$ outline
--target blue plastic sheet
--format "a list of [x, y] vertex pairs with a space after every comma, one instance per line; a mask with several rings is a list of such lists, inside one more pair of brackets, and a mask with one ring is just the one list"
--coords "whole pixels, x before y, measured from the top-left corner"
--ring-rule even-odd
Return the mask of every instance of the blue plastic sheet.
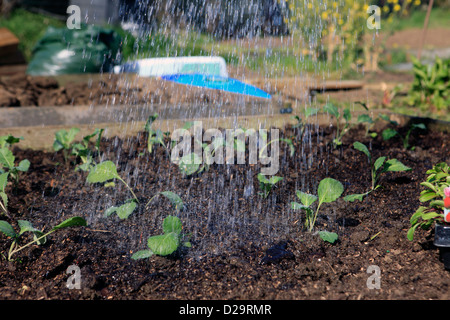
[[180, 74], [176, 75], [171, 75], [161, 76], [165, 80], [172, 81], [181, 84], [207, 88], [211, 89], [222, 90], [228, 92], [240, 94], [262, 98], [267, 99], [271, 99], [271, 95], [264, 91], [254, 86], [247, 84], [235, 79], [216, 76], [210, 76], [198, 74]]

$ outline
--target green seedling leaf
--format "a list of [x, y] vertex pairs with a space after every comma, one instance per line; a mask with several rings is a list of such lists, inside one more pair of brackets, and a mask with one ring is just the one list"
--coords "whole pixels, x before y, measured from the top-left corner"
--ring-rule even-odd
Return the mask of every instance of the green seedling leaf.
[[179, 238], [177, 233], [171, 232], [166, 234], [149, 237], [147, 243], [150, 250], [155, 254], [162, 256], [166, 256], [171, 254], [176, 251], [179, 245]]
[[135, 201], [131, 201], [122, 205], [118, 208], [117, 208], [116, 212], [119, 218], [123, 220], [127, 219], [133, 212], [136, 208], [137, 207], [137, 203]]
[[290, 156], [292, 157], [295, 153], [295, 148], [293, 143], [291, 139], [282, 138], [278, 139], [283, 142], [287, 143], [290, 149]]
[[308, 194], [297, 190], [296, 193], [297, 197], [299, 198], [301, 202], [304, 206], [308, 207], [312, 204], [317, 200], [317, 197], [314, 195]]
[[360, 151], [364, 153], [369, 159], [369, 160], [371, 159], [371, 155], [367, 147], [363, 144], [359, 142], [354, 142], [353, 146], [354, 146], [355, 149]]
[[283, 180], [283, 178], [278, 176], [273, 176], [268, 180], [271, 185], [274, 185], [279, 182]]
[[105, 211], [104, 216], [105, 218], [110, 216], [114, 213], [117, 212], [118, 207], [114, 206], [113, 206], [109, 208]]
[[42, 245], [46, 243], [46, 237], [43, 237], [44, 233], [37, 229], [33, 227], [31, 223], [29, 221], [23, 220], [18, 220], [18, 224], [20, 229], [19, 234], [19, 236], [26, 232], [32, 232], [33, 234], [34, 240], [37, 240], [38, 245]]
[[357, 200], [362, 201], [363, 201], [364, 196], [365, 196], [368, 194], [366, 193], [362, 194], [354, 194], [348, 195], [343, 198], [345, 202], [353, 202]]
[[345, 122], [349, 122], [350, 121], [352, 116], [351, 117], [351, 112], [348, 108], [346, 109], [345, 109], [343, 113], [343, 118], [347, 121]]
[[9, 169], [10, 169], [14, 168], [14, 164], [15, 158], [12, 152], [12, 151], [5, 147], [4, 148], [0, 148], [0, 164]]
[[320, 110], [319, 108], [315, 108], [310, 107], [306, 108], [304, 112], [305, 118], [307, 118], [311, 116], [316, 115]]
[[319, 203], [327, 203], [332, 202], [336, 200], [340, 197], [344, 190], [342, 183], [332, 178], [326, 178], [320, 181], [318, 188], [318, 195]]
[[427, 129], [425, 124], [421, 123], [417, 124], [412, 124], [411, 128], [412, 127], [413, 129], [417, 129], [415, 128], [425, 130]]
[[95, 166], [89, 173], [87, 180], [90, 183], [103, 183], [113, 179], [120, 178], [117, 172], [117, 170], [115, 164], [111, 161], [105, 161]]
[[395, 129], [389, 128], [382, 131], [382, 136], [385, 141], [390, 139], [396, 136], [398, 133]]
[[12, 146], [12, 145], [21, 142], [19, 141], [24, 139], [23, 137], [17, 138], [11, 135], [6, 135], [8, 136], [1, 136], [0, 139], [0, 148]]
[[319, 231], [318, 233], [321, 239], [327, 242], [332, 243], [332, 244], [336, 242], [338, 238], [338, 236], [337, 234], [333, 232], [323, 231]]
[[376, 171], [382, 167], [386, 159], [386, 158], [387, 157], [384, 156], [380, 157], [375, 161], [374, 166], [375, 171]]
[[9, 237], [14, 238], [18, 237], [18, 236], [11, 225], [7, 222], [2, 220], [0, 220], [0, 231], [5, 234], [5, 235]]
[[72, 128], [68, 131], [64, 130], [64, 129], [59, 131], [55, 133], [55, 140], [53, 146], [53, 147], [55, 151], [59, 151], [63, 149], [69, 149], [71, 144], [75, 138], [75, 137], [80, 131], [80, 129], [76, 128]]
[[340, 117], [340, 115], [339, 111], [337, 107], [330, 103], [327, 103], [324, 107], [323, 109], [324, 111], [329, 113], [335, 117], [338, 118]]
[[164, 191], [159, 193], [169, 199], [173, 206], [174, 206], [175, 210], [179, 211], [183, 209], [184, 205], [182, 199], [176, 194], [170, 191]]
[[369, 115], [365, 114], [361, 114], [363, 115], [359, 115], [357, 119], [357, 122], [362, 123], [367, 123], [371, 124], [375, 122], [373, 120]]
[[396, 159], [389, 159], [391, 160], [387, 160], [384, 165], [383, 172], [393, 172], [408, 171], [413, 170], [402, 163]]
[[29, 169], [30, 165], [30, 161], [26, 159], [20, 162], [18, 167], [16, 167], [16, 169], [23, 172], [27, 172]]
[[305, 206], [302, 204], [295, 202], [291, 202], [291, 208], [294, 210], [299, 210], [304, 209], [309, 207]]
[[184, 242], [183, 241], [183, 246], [189, 248], [193, 247], [192, 246], [192, 244], [188, 241]]
[[258, 174], [257, 177], [260, 182], [264, 184], [270, 184], [270, 181], [263, 175], [262, 174]]
[[87, 224], [86, 220], [85, 219], [81, 217], [76, 216], [67, 219], [61, 223], [51, 229], [54, 231], [69, 227], [78, 226], [86, 226]]
[[104, 214], [105, 217], [108, 217], [114, 213], [116, 213], [120, 219], [124, 220], [128, 218], [133, 212], [136, 208], [137, 207], [137, 203], [135, 201], [131, 201], [124, 204], [119, 207], [114, 206], [106, 210]]
[[165, 218], [163, 222], [163, 231], [165, 234], [170, 233], [180, 234], [182, 230], [182, 225], [181, 220], [177, 217], [173, 216], [169, 216]]
[[179, 167], [182, 173], [187, 176], [191, 175], [197, 172], [199, 169], [202, 162], [200, 157], [195, 153], [191, 153], [187, 155], [186, 155], [181, 158], [179, 163]]
[[7, 172], [0, 174], [0, 190], [1, 192], [5, 192], [5, 188], [6, 188], [8, 181], [8, 177], [9, 173]]
[[154, 253], [150, 250], [142, 250], [134, 253], [131, 258], [134, 260], [145, 259], [151, 257], [153, 254]]

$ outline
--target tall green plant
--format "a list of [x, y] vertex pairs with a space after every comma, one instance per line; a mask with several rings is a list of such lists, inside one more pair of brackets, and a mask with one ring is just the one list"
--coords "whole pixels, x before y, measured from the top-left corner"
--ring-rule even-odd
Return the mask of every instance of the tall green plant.
[[411, 57], [413, 64], [414, 79], [407, 100], [410, 105], [419, 107], [424, 110], [432, 108], [445, 111], [450, 110], [450, 59], [444, 60], [437, 57], [433, 65], [422, 64], [420, 61], [413, 57]]
[[372, 156], [367, 147], [363, 144], [359, 142], [354, 142], [353, 147], [358, 150], [362, 152], [368, 157], [368, 163], [370, 167], [371, 175], [371, 188], [367, 192], [360, 194], [353, 194], [345, 196], [344, 199], [346, 201], [352, 202], [356, 200], [362, 201], [364, 197], [381, 187], [379, 183], [380, 177], [383, 173], [389, 172], [410, 171], [411, 169], [396, 159], [385, 160], [388, 159], [384, 156], [378, 157], [372, 164]]
[[[305, 212], [305, 225], [308, 230], [312, 231], [315, 225], [316, 221], [321, 205], [325, 203], [330, 203], [336, 201], [342, 194], [344, 190], [342, 183], [337, 180], [330, 178], [326, 178], [320, 181], [317, 192], [317, 196], [315, 195], [305, 193], [297, 190], [296, 194], [301, 203], [295, 202], [291, 202], [292, 209], [297, 210], [301, 210]], [[314, 212], [311, 206], [315, 201], [319, 201]]]

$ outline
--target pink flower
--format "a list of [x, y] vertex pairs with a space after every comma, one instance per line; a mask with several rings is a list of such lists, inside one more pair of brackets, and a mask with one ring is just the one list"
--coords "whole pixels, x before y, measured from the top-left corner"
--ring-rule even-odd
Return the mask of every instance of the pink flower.
[[446, 187], [444, 190], [444, 193], [445, 197], [450, 198], [450, 187]]

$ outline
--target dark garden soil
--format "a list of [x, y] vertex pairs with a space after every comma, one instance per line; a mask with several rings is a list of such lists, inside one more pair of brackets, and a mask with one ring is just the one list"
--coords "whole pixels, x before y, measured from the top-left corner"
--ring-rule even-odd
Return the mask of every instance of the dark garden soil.
[[[102, 141], [103, 157], [117, 162], [119, 174], [128, 181], [140, 200], [140, 207], [125, 221], [115, 216], [103, 218], [104, 211], [111, 206], [123, 203], [131, 194], [117, 181], [115, 188], [86, 184], [86, 173], [74, 170], [74, 164], [65, 162], [61, 153], [14, 149], [17, 161], [27, 158], [32, 164], [29, 172], [22, 174], [17, 188], [8, 185], [10, 213], [15, 219], [30, 220], [36, 228], [47, 230], [68, 217], [79, 215], [86, 218], [88, 226], [62, 230], [51, 235], [44, 246], [33, 245], [16, 254], [12, 263], [0, 256], [0, 299], [114, 299], [237, 299], [277, 300], [285, 299], [450, 299], [450, 274], [439, 260], [439, 252], [433, 244], [433, 231], [418, 231], [412, 243], [406, 237], [410, 217], [419, 206], [420, 183], [425, 179], [427, 170], [440, 161], [450, 163], [450, 141], [448, 132], [415, 132], [410, 141], [416, 150], [404, 150], [401, 141], [364, 138], [364, 128], [353, 128], [344, 138], [344, 143], [338, 151], [328, 147], [334, 133], [331, 127], [313, 133], [310, 142], [295, 140], [296, 154], [290, 158], [288, 148], [283, 144], [278, 175], [284, 178], [267, 199], [260, 197], [257, 176], [261, 165], [213, 165], [207, 172], [185, 179], [160, 146], [153, 154], [146, 153], [146, 134], [126, 140], [113, 139]], [[333, 231], [339, 235], [339, 240], [333, 244], [322, 241], [318, 235], [303, 229], [303, 214], [290, 208], [290, 201], [296, 201], [296, 189], [315, 194], [319, 180], [330, 177], [341, 181], [345, 188], [343, 195], [366, 192], [370, 186], [370, 174], [366, 156], [352, 147], [354, 140], [370, 145], [374, 159], [382, 155], [397, 159], [413, 169], [408, 172], [386, 173], [381, 180], [382, 188], [372, 193], [361, 202], [347, 203], [341, 198], [333, 204], [323, 204], [315, 229]], [[184, 224], [183, 232], [191, 234], [192, 249], [184, 249], [169, 257], [154, 257], [137, 261], [131, 259], [132, 253], [146, 248], [146, 238], [161, 233], [161, 222], [169, 214], [178, 215]], [[185, 208], [177, 214], [165, 197], [156, 197], [146, 209], [146, 202], [159, 191], [171, 190], [183, 198]], [[81, 289], [68, 289], [66, 285], [69, 275], [65, 272], [73, 264], [81, 268]], [[380, 289], [368, 289], [367, 282], [372, 273], [366, 273], [371, 264], [380, 267]], [[0, 252], [6, 255], [11, 241], [2, 235], [0, 239]], [[280, 132], [286, 137], [297, 136], [297, 130], [289, 127]], [[8, 220], [16, 227], [15, 221]]]

